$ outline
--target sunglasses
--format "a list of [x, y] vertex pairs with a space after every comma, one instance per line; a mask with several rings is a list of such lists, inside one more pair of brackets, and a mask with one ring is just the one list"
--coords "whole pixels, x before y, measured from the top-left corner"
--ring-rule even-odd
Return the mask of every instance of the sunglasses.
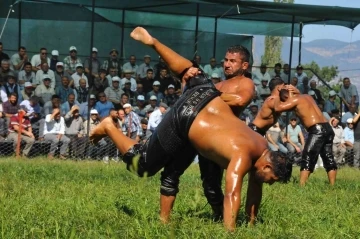
[[102, 95], [98, 97], [102, 98], [100, 97], [105, 97], [105, 95]]
[[289, 121], [298, 121], [296, 119], [292, 119]]
[[70, 53], [74, 53], [75, 52], [76, 53], [78, 51], [73, 50], [71, 51], [70, 52]]
[[41, 55], [47, 55], [47, 52], [41, 52]]

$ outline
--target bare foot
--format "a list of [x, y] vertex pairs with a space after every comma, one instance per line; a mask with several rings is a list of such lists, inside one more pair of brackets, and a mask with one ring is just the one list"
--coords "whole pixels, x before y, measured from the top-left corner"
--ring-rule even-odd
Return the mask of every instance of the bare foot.
[[99, 142], [100, 140], [106, 136], [107, 136], [106, 129], [106, 128], [110, 128], [114, 126], [116, 127], [116, 125], [112, 118], [109, 116], [105, 118], [104, 118], [99, 125], [96, 126], [90, 133], [89, 138], [91, 143], [95, 144]]
[[150, 46], [154, 45], [154, 40], [153, 38], [144, 28], [140, 27], [136, 27], [131, 33], [130, 35], [133, 39], [141, 42], [146, 45], [150, 45]]

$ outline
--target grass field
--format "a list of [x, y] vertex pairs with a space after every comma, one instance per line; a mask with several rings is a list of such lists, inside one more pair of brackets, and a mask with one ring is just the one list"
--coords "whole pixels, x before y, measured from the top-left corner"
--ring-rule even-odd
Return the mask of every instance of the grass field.
[[180, 188], [171, 223], [163, 226], [158, 219], [159, 175], [146, 179], [138, 178], [126, 171], [123, 163], [106, 165], [100, 162], [84, 161], [80, 162], [39, 159], [30, 160], [0, 159], [0, 174], [1, 238], [129, 238], [243, 238], [360, 238], [360, 171], [350, 168], [339, 169], [337, 185], [332, 188], [328, 187], [325, 171], [321, 168], [313, 174], [307, 186], [303, 188], [298, 187], [298, 170], [294, 169], [294, 177], [292, 182], [286, 185], [277, 184], [264, 186], [264, 194], [260, 214], [262, 222], [253, 227], [248, 227], [244, 221], [244, 207], [241, 208], [236, 233], [225, 232], [221, 223], [211, 222], [211, 210], [203, 195], [197, 165], [192, 165], [182, 178]]

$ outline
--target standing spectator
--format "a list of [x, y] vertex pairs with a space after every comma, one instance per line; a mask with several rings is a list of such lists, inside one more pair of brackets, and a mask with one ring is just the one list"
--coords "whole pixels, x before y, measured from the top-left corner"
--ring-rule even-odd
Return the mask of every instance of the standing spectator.
[[170, 107], [172, 107], [176, 102], [179, 98], [179, 96], [175, 94], [175, 89], [174, 85], [170, 84], [169, 86], [168, 84], [167, 95], [165, 97], [164, 102]]
[[142, 130], [139, 116], [134, 112], [132, 111], [132, 107], [130, 104], [126, 104], [122, 107], [124, 108], [125, 116], [125, 124], [127, 132], [127, 136], [132, 139], [136, 140], [138, 142], [140, 141], [141, 133], [142, 135]]
[[40, 54], [38, 54], [34, 55], [31, 59], [32, 70], [35, 72], [36, 72], [41, 69], [42, 62], [43, 63], [48, 63], [49, 66], [51, 62], [50, 60], [51, 59], [47, 57], [47, 49], [45, 48], [41, 48], [40, 50]]
[[7, 101], [10, 94], [11, 93], [16, 93], [18, 97], [17, 98], [17, 99], [19, 103], [23, 100], [20, 87], [16, 82], [15, 76], [14, 76], [11, 74], [10, 74], [6, 77], [7, 79], [7, 83], [2, 86], [1, 89], [1, 98], [2, 102], [6, 102]]
[[360, 116], [360, 111], [359, 109], [357, 114], [353, 119], [354, 137], [354, 142], [353, 146], [354, 152], [354, 162], [353, 166], [356, 168], [359, 168], [360, 164], [360, 126], [358, 125]]
[[109, 115], [110, 111], [110, 109], [114, 108], [114, 106], [112, 102], [108, 101], [107, 102], [107, 98], [104, 92], [102, 92], [98, 94], [99, 101], [95, 104], [95, 108], [98, 112], [101, 118], [107, 117]]
[[302, 94], [308, 94], [311, 90], [308, 84], [308, 77], [303, 77], [302, 80], [302, 84], [298, 83], [298, 87], [297, 87], [301, 93]]
[[47, 62], [45, 62], [41, 64], [41, 69], [36, 72], [36, 76], [35, 87], [38, 85], [41, 85], [43, 78], [44, 75], [47, 75], [51, 81], [51, 85], [50, 83], [51, 88], [55, 89], [55, 76], [54, 72], [50, 69], [49, 70], [49, 66]]
[[120, 83], [120, 78], [117, 76], [116, 76], [112, 78], [112, 85], [111, 87], [107, 87], [104, 92], [107, 97], [107, 101], [109, 101], [113, 103], [114, 108], [118, 110], [119, 109], [121, 108], [120, 101], [123, 93], [125, 92], [119, 87]]
[[80, 79], [79, 83], [79, 87], [75, 87], [74, 93], [76, 98], [77, 102], [81, 103], [80, 104], [87, 101], [88, 100], [89, 90], [87, 86], [86, 85], [86, 81], [84, 79]]
[[[355, 152], [354, 147], [355, 138], [354, 137], [354, 129], [353, 118], [349, 118], [347, 121], [346, 128], [345, 126], [344, 133], [344, 143], [346, 147], [346, 156], [347, 154], [349, 158], [346, 159], [346, 162], [350, 165], [351, 165], [353, 160], [354, 160], [354, 156], [353, 158]], [[357, 154], [359, 153], [357, 152], [356, 152]]]
[[26, 62], [27, 64], [28, 60], [28, 57], [26, 53], [26, 48], [22, 46], [21, 45], [18, 49], [18, 53], [12, 55], [11, 60], [11, 68], [16, 74], [24, 68]]
[[67, 100], [67, 101], [61, 104], [61, 113], [64, 115], [68, 113], [75, 105], [79, 107], [81, 105], [76, 101], [75, 94], [70, 93], [72, 94], [69, 94]]
[[79, 111], [79, 106], [75, 105], [73, 105], [70, 110], [70, 111], [66, 113], [64, 117], [65, 123], [65, 135], [70, 139], [70, 143], [69, 152], [73, 157], [78, 158], [82, 158], [84, 157], [84, 153], [85, 151], [87, 138], [83, 136], [85, 136], [84, 128], [83, 124], [83, 120], [80, 116]]
[[51, 86], [51, 80], [49, 75], [43, 75], [43, 83], [37, 86], [35, 90], [35, 95], [40, 98], [39, 99], [40, 105], [42, 106], [47, 102], [51, 100], [51, 98], [55, 93], [54, 89]]
[[3, 44], [4, 43], [0, 42], [0, 62], [3, 60], [9, 60], [10, 59], [8, 55], [7, 54], [3, 52]]
[[84, 119], [88, 119], [89, 115], [88, 116], [89, 110], [89, 109], [91, 110], [95, 109], [96, 98], [95, 95], [91, 94], [89, 98], [89, 101], [86, 101], [80, 104], [80, 116], [84, 118]]
[[136, 57], [135, 55], [131, 55], [129, 59], [129, 62], [125, 63], [123, 66], [123, 71], [125, 75], [127, 71], [128, 72], [131, 72], [131, 76], [132, 78], [136, 78], [136, 73], [138, 69], [138, 65], [136, 65]]
[[342, 117], [342, 121], [340, 121], [344, 124], [346, 124], [348, 119], [350, 119], [351, 117], [351, 119], [355, 117], [356, 112], [357, 108], [355, 104], [353, 104], [349, 106], [349, 111], [347, 111]]
[[281, 131], [278, 121], [276, 124], [269, 128], [269, 129], [266, 134], [266, 137], [268, 141], [269, 148], [273, 151], [279, 151], [283, 153], [287, 153], [288, 151], [283, 142], [281, 141], [283, 140], [281, 136]]
[[50, 69], [54, 71], [55, 73], [57, 64], [59, 62], [58, 57], [59, 57], [59, 53], [58, 50], [53, 50], [51, 54], [52, 56], [50, 60]]
[[104, 91], [109, 85], [108, 80], [106, 76], [106, 70], [102, 69], [100, 69], [99, 72], [99, 77], [95, 78], [93, 87], [92, 88], [92, 93], [96, 95], [97, 94]]
[[56, 71], [54, 72], [55, 78], [55, 87], [60, 86], [62, 83], [62, 77], [66, 76], [69, 79], [70, 83], [72, 80], [71, 75], [67, 72], [64, 71], [63, 62], [57, 62], [56, 67]]
[[154, 68], [150, 65], [151, 59], [150, 55], [145, 55], [144, 58], [144, 63], [140, 64], [137, 71], [137, 79], [145, 78], [147, 75], [147, 71], [150, 69], [154, 70], [152, 69]]
[[111, 68], [112, 68], [116, 71], [114, 77], [115, 75], [120, 76], [121, 74], [121, 66], [120, 61], [118, 58], [118, 52], [116, 49], [112, 49], [109, 54], [109, 58], [103, 62], [103, 64], [101, 68], [106, 70], [107, 73], [109, 73]]
[[153, 133], [159, 124], [162, 120], [163, 118], [163, 116], [168, 108], [168, 106], [164, 103], [160, 103], [159, 108], [153, 112], [151, 114], [149, 118], [148, 129]]
[[1, 85], [6, 81], [6, 77], [9, 75], [15, 76], [15, 72], [10, 69], [10, 60], [6, 60], [4, 58], [1, 62], [0, 75], [0, 85]]
[[35, 85], [36, 80], [36, 76], [34, 72], [32, 71], [32, 67], [30, 62], [25, 62], [24, 65], [23, 70], [20, 71], [18, 75], [18, 83], [21, 89], [22, 90], [23, 90], [25, 83], [30, 83]]
[[61, 85], [58, 85], [55, 89], [55, 94], [59, 96], [61, 100], [61, 103], [65, 103], [68, 98], [68, 95], [71, 94], [75, 94], [74, 89], [73, 89], [69, 86], [70, 82], [69, 78], [67, 76], [63, 76], [62, 79]]
[[295, 78], [296, 77], [298, 78], [298, 82], [299, 86], [304, 85], [306, 84], [303, 81], [303, 80], [305, 77], [308, 78], [307, 74], [304, 72], [303, 71], [303, 67], [300, 65], [299, 64], [296, 68]]
[[326, 100], [324, 108], [324, 111], [328, 113], [331, 117], [332, 115], [331, 111], [335, 109], [338, 109], [337, 105], [336, 107], [335, 99], [337, 94], [336, 93], [334, 90], [332, 90], [329, 92], [329, 96], [328, 100]]
[[139, 82], [140, 83], [143, 85], [143, 90], [146, 94], [150, 92], [151, 91], [153, 87], [152, 87], [154, 82], [153, 77], [153, 71], [152, 69], [148, 69], [146, 75], [146, 77], [145, 78], [141, 78]]
[[262, 79], [263, 81], [263, 79], [268, 81], [268, 83], [271, 79], [270, 75], [267, 71], [267, 67], [266, 64], [261, 64], [260, 69], [261, 70], [258, 70], [254, 71], [252, 75], [254, 77], [252, 78], [254, 82], [256, 81], [261, 82]]
[[128, 98], [129, 98], [129, 102], [132, 106], [135, 105], [136, 101], [135, 91], [134, 93], [131, 89], [131, 83], [130, 81], [126, 79], [125, 84], [124, 82], [124, 87], [122, 88], [125, 94], [127, 94]]
[[23, 99], [23, 100], [27, 100], [31, 98], [31, 97], [35, 95], [34, 89], [33, 85], [29, 82], [26, 82], [24, 86], [24, 88], [25, 89], [21, 90], [21, 95]]
[[164, 95], [159, 91], [160, 87], [160, 82], [158, 81], [154, 81], [153, 86], [153, 90], [148, 93], [147, 94], [146, 98], [149, 100], [151, 96], [156, 96], [157, 98], [157, 107], [164, 99]]
[[131, 84], [131, 88], [130, 86], [131, 91], [135, 92], [137, 87], [137, 83], [135, 79], [134, 78], [133, 79], [131, 74], [132, 74], [131, 70], [128, 69], [124, 70], [124, 78], [121, 79], [120, 87], [122, 90], [125, 86], [125, 82], [129, 81]]
[[134, 112], [138, 115], [140, 116], [138, 117], [144, 118], [146, 114], [145, 105], [145, 97], [142, 95], [138, 95], [136, 103], [137, 105], [134, 107], [133, 108]]
[[[84, 62], [85, 73], [92, 76], [94, 78], [98, 77], [100, 75], [98, 75], [101, 64], [97, 56], [98, 54], [98, 49], [94, 47], [92, 49], [91, 57], [86, 59]], [[91, 73], [90, 70], [90, 62], [91, 64]]]
[[274, 67], [274, 70], [269, 73], [271, 79], [275, 78], [276, 77], [280, 77], [281, 79], [281, 70], [282, 66], [281, 63], [276, 63]]
[[9, 134], [7, 138], [10, 141], [14, 142], [14, 152], [16, 152], [17, 144], [19, 143], [18, 140], [18, 133], [20, 130], [21, 134], [20, 133], [21, 140], [19, 141], [23, 141], [25, 142], [25, 146], [23, 150], [22, 156], [27, 157], [31, 149], [31, 148], [35, 141], [35, 138], [32, 132], [32, 127], [29, 119], [27, 115], [27, 111], [25, 107], [20, 107], [19, 112], [23, 111], [24, 115], [25, 114], [21, 121], [21, 122], [18, 114], [14, 115], [10, 118], [9, 130]]
[[319, 90], [316, 88], [317, 84], [315, 80], [312, 80], [310, 83], [310, 88], [313, 92], [314, 90], [315, 96], [315, 100], [317, 103], [318, 104], [324, 104], [324, 99], [322, 97], [320, 90]]
[[343, 79], [343, 84], [340, 90], [339, 96], [342, 98], [342, 101], [345, 105], [345, 110], [343, 111], [347, 112], [351, 109], [348, 108], [352, 105], [355, 105], [356, 109], [359, 107], [359, 97], [357, 89], [355, 85], [351, 84], [350, 79], [347, 77]]
[[17, 94], [15, 93], [10, 93], [9, 98], [10, 99], [2, 104], [3, 109], [2, 116], [0, 119], [0, 133], [3, 137], [4, 136], [7, 134], [8, 127], [10, 120], [11, 117], [18, 113], [19, 108], [19, 104], [17, 102]]
[[75, 73], [77, 67], [80, 63], [82, 67], [82, 62], [80, 58], [77, 57], [77, 49], [75, 46], [71, 46], [69, 49], [69, 51], [70, 55], [64, 58], [63, 62], [64, 64], [64, 70], [70, 74], [71, 75]]
[[45, 119], [44, 130], [44, 140], [51, 143], [50, 150], [48, 156], [49, 160], [50, 159], [54, 158], [54, 155], [59, 143], [63, 143], [62, 144], [60, 148], [60, 153], [59, 158], [64, 159], [66, 159], [67, 155], [68, 145], [70, 143], [70, 139], [64, 135], [65, 133], [65, 122], [63, 117], [61, 116], [59, 108], [54, 108], [52, 114], [50, 114], [46, 115]]
[[79, 83], [80, 79], [84, 79], [86, 82], [86, 87], [89, 87], [88, 80], [88, 79], [84, 73], [83, 65], [80, 63], [79, 62], [76, 66], [76, 71], [75, 73], [71, 75], [72, 80], [74, 80], [69, 84], [75, 88], [79, 87], [80, 84]]
[[[304, 138], [302, 131], [300, 127], [297, 123], [297, 118], [295, 117], [291, 117], [290, 122], [287, 129], [287, 139], [288, 143], [287, 144], [287, 148], [290, 153], [300, 153], [303, 149], [305, 143]], [[299, 141], [300, 138], [300, 143]]]
[[329, 122], [334, 132], [335, 136], [334, 136], [332, 148], [335, 160], [337, 164], [341, 164], [345, 154], [346, 150], [346, 148], [344, 138], [343, 129], [340, 124], [339, 126], [340, 119], [332, 117]]
[[209, 78], [214, 73], [216, 73], [220, 75], [221, 74], [221, 70], [216, 66], [217, 63], [215, 58], [213, 57], [211, 58], [210, 59], [210, 64], [205, 65], [204, 68], [204, 72]]

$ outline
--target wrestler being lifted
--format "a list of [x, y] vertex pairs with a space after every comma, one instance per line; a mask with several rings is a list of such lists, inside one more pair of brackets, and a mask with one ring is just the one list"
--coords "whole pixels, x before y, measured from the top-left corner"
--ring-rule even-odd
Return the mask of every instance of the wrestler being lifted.
[[320, 154], [324, 164], [324, 168], [326, 169], [330, 185], [334, 185], [336, 180], [337, 166], [333, 155], [332, 148], [334, 133], [330, 125], [325, 118], [313, 98], [306, 94], [296, 94], [290, 97], [288, 90], [282, 89], [280, 92], [280, 98], [275, 98], [274, 108], [275, 112], [294, 111], [308, 132], [308, 137], [303, 150], [300, 165], [300, 185], [305, 185], [306, 182], [310, 175], [313, 171], [319, 155]]
[[255, 222], [262, 196], [262, 183], [272, 184], [276, 181], [287, 182], [290, 178], [292, 166], [281, 153], [269, 151], [266, 140], [260, 135], [253, 131], [234, 115], [231, 109], [220, 97], [221, 93], [201, 75], [191, 78], [186, 83], [185, 81], [191, 74], [196, 75], [198, 69], [190, 68], [193, 64], [170, 49], [151, 36], [145, 29], [137, 27], [131, 34], [132, 38], [152, 47], [165, 61], [173, 72], [179, 75], [189, 68], [185, 73], [182, 84], [190, 86], [166, 115], [150, 138], [145, 144], [141, 144], [123, 135], [116, 127], [111, 117], [106, 118], [91, 132], [90, 139], [95, 143], [107, 135], [111, 138], [121, 153], [128, 169], [134, 171], [140, 176], [151, 176], [164, 168], [161, 174], [160, 203], [160, 217], [162, 221], [167, 222], [178, 191], [179, 178], [191, 163], [197, 152], [227, 169], [224, 204], [224, 225], [229, 230], [234, 230], [240, 205], [242, 184], [245, 175], [249, 174], [249, 180], [245, 210], [251, 223]]

